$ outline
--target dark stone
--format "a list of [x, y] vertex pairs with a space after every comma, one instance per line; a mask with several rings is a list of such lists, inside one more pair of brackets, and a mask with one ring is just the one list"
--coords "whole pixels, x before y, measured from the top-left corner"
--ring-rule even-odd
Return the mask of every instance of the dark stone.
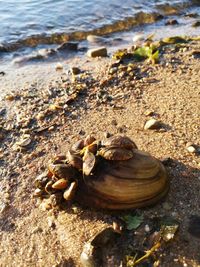
[[200, 25], [200, 21], [196, 21], [196, 22], [192, 24], [192, 27], [199, 27]]
[[192, 54], [193, 58], [199, 59], [200, 57], [200, 51], [193, 51]]
[[4, 76], [6, 73], [3, 71], [1, 71], [0, 74], [0, 76]]
[[57, 50], [59, 51], [63, 51], [67, 50], [76, 51], [78, 50], [78, 43], [76, 42], [66, 42], [64, 43], [59, 46], [58, 46]]
[[164, 24], [167, 25], [175, 25], [179, 24], [177, 20], [175, 19], [171, 19], [169, 20]]

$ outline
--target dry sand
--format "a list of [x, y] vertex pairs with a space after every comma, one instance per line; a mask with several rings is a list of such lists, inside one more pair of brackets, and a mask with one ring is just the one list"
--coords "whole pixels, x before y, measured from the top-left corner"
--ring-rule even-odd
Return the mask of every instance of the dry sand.
[[[167, 47], [158, 64], [138, 63], [132, 71], [122, 70], [110, 75], [108, 70], [111, 63], [111, 59], [93, 59], [76, 62], [81, 69], [88, 71], [80, 78], [80, 93], [74, 96], [74, 100], [67, 98], [67, 94], [71, 89], [74, 93], [77, 89], [77, 81], [71, 83], [71, 76], [56, 71], [56, 77], [51, 75], [48, 82], [38, 84], [31, 78], [32, 85], [20, 86], [20, 90], [11, 97], [12, 101], [2, 99], [0, 113], [1, 130], [0, 163], [1, 186], [0, 191], [0, 236], [1, 240], [0, 251], [0, 266], [80, 266], [80, 255], [84, 244], [96, 233], [118, 218], [119, 214], [85, 209], [79, 206], [74, 208], [68, 207], [63, 210], [55, 209], [45, 210], [41, 208], [40, 200], [33, 198], [34, 180], [44, 169], [48, 161], [53, 155], [65, 153], [71, 143], [91, 133], [100, 138], [104, 137], [105, 133], [126, 135], [133, 139], [141, 150], [147, 151], [159, 159], [170, 157], [171, 161], [166, 167], [169, 173], [170, 185], [170, 190], [166, 199], [153, 207], [138, 210], [139, 214], [143, 214], [146, 218], [156, 216], [168, 215], [172, 216], [180, 222], [180, 229], [176, 237], [166, 248], [159, 251], [159, 266], [200, 266], [200, 240], [198, 236], [193, 236], [188, 231], [190, 215], [200, 215], [200, 160], [199, 156], [200, 136], [200, 59], [193, 56], [193, 51], [200, 51], [200, 42], [192, 42], [179, 49], [173, 47]], [[128, 241], [125, 237], [113, 248], [112, 252], [105, 261], [104, 266], [120, 266], [126, 251], [122, 249], [127, 241], [131, 246], [130, 232]], [[152, 117], [160, 120], [163, 124], [162, 130], [143, 130], [144, 122]], [[16, 143], [24, 133], [30, 134], [31, 144], [26, 148], [19, 150]], [[56, 103], [64, 108], [47, 112], [50, 103]], [[186, 148], [188, 141], [195, 145], [196, 153], [189, 153]], [[9, 80], [6, 76], [0, 77], [2, 84], [9, 88]], [[44, 126], [51, 127], [39, 132], [33, 130]]]

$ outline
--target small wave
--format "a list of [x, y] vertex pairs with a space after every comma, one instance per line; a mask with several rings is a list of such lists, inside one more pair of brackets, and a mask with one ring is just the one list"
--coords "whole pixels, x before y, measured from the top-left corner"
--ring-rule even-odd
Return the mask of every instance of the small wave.
[[159, 13], [155, 12], [151, 13], [139, 12], [133, 17], [129, 17], [124, 20], [117, 21], [109, 25], [105, 25], [100, 28], [88, 31], [75, 31], [71, 33], [56, 33], [49, 35], [43, 34], [35, 35], [19, 40], [15, 42], [0, 44], [0, 52], [12, 52], [17, 50], [23, 47], [35, 47], [39, 45], [44, 45], [61, 44], [70, 41], [81, 41], [86, 39], [88, 35], [105, 35], [117, 32], [128, 30], [135, 26], [145, 24], [153, 23], [160, 19], [164, 17]]

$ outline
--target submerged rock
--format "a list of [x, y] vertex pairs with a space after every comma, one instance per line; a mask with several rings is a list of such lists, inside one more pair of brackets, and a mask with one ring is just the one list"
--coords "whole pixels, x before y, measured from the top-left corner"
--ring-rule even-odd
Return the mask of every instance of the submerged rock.
[[179, 24], [177, 20], [175, 19], [168, 19], [170, 20], [166, 21], [165, 25], [175, 25]]
[[105, 43], [106, 42], [105, 38], [104, 38], [100, 36], [92, 35], [88, 35], [87, 37], [87, 41], [93, 43]]
[[59, 46], [57, 48], [58, 51], [63, 51], [67, 50], [76, 51], [78, 50], [78, 42], [65, 42], [63, 43]]

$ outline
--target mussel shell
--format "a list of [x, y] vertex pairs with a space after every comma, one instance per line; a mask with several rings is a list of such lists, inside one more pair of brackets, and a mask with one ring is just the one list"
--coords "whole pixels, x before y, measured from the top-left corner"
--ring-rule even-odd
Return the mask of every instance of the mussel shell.
[[72, 145], [71, 150], [74, 152], [80, 152], [80, 149], [81, 151], [84, 147], [84, 140], [82, 139], [83, 140], [78, 140], [77, 142]]
[[110, 146], [106, 147], [104, 147], [99, 150], [98, 154], [104, 158], [108, 160], [119, 161], [129, 160], [129, 159], [133, 157], [133, 153], [132, 150], [129, 150], [125, 148]]
[[68, 164], [58, 164], [50, 163], [48, 166], [49, 171], [55, 175], [56, 177], [60, 179], [60, 178], [69, 179], [76, 178], [78, 174], [78, 172], [72, 165]]
[[91, 174], [96, 164], [96, 158], [93, 153], [92, 153], [88, 150], [87, 150], [84, 155], [83, 160], [83, 174], [87, 176]]
[[87, 146], [91, 144], [96, 140], [94, 136], [90, 135], [87, 135], [85, 139], [84, 140], [84, 146]]
[[126, 161], [120, 161], [116, 162], [108, 161], [102, 161], [98, 167], [93, 179], [86, 179], [79, 187], [79, 191], [77, 196], [81, 203], [84, 203], [88, 206], [92, 206], [97, 208], [112, 209], [126, 209], [143, 207], [155, 203], [166, 194], [169, 188], [169, 184], [166, 171], [163, 165], [156, 159], [149, 154], [135, 149], [134, 152], [134, 156], [130, 159]]
[[70, 164], [77, 169], [80, 170], [82, 169], [83, 162], [81, 157], [80, 157], [78, 153], [76, 153], [71, 150], [69, 150], [67, 154], [67, 158], [69, 163]]
[[137, 149], [137, 147], [135, 143], [129, 138], [126, 136], [122, 136], [118, 135], [116, 136], [112, 136], [102, 142], [102, 145], [105, 146], [113, 146], [129, 149]]

